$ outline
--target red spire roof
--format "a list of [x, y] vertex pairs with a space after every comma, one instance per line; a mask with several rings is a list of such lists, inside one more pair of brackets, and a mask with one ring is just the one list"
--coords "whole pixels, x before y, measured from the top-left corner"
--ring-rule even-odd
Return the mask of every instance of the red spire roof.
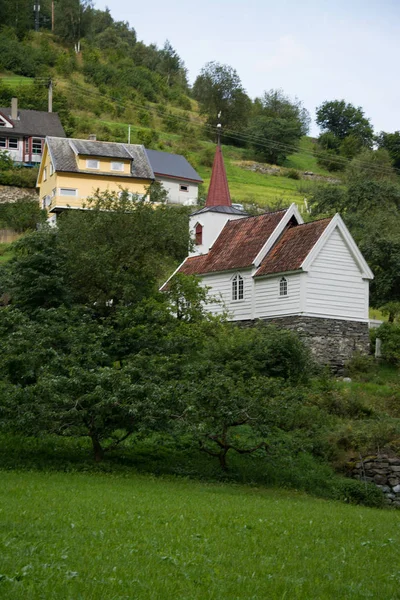
[[230, 195], [221, 147], [218, 145], [216, 149], [213, 165], [209, 189], [205, 206], [207, 207], [222, 206], [232, 206]]

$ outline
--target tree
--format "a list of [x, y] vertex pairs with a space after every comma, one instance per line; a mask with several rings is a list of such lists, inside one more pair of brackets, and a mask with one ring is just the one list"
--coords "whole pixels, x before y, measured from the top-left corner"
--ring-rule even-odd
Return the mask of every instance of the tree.
[[266, 447], [266, 439], [277, 420], [279, 397], [284, 408], [286, 390], [306, 380], [310, 371], [309, 353], [293, 333], [269, 327], [247, 329], [221, 324], [206, 339], [199, 351], [184, 369], [179, 380], [170, 384], [170, 396], [178, 400], [180, 417], [177, 422], [185, 431], [189, 430], [199, 444], [200, 450], [218, 458], [221, 468], [227, 470], [227, 453], [234, 451], [240, 454], [249, 454]]
[[80, 40], [89, 32], [91, 21], [93, 0], [63, 0], [57, 2], [55, 6], [55, 33], [63, 40], [73, 43], [76, 51], [80, 50]]
[[280, 90], [272, 90], [264, 93], [263, 97], [255, 100], [253, 108], [253, 115], [246, 133], [252, 138], [250, 145], [265, 161], [277, 164], [282, 164], [288, 155], [296, 150], [300, 138], [308, 132], [310, 121], [309, 113], [298, 99], [292, 101]]
[[394, 182], [398, 179], [395, 171], [388, 151], [382, 147], [377, 150], [369, 150], [365, 149], [349, 163], [346, 169], [346, 178], [350, 184], [356, 181], [390, 181]]
[[164, 204], [156, 206], [146, 198], [133, 200], [125, 193], [118, 194], [105, 193], [95, 195], [88, 203], [89, 210], [84, 212], [70, 211], [63, 215], [59, 222], [58, 236], [59, 247], [66, 259], [66, 278], [76, 301], [91, 305], [96, 304], [100, 310], [121, 303], [136, 303], [156, 290], [171, 267], [186, 256], [189, 241], [187, 208], [176, 209]]
[[343, 140], [351, 134], [360, 140], [364, 146], [369, 147], [372, 145], [373, 137], [373, 130], [369, 119], [364, 116], [364, 110], [360, 107], [356, 107], [349, 103], [347, 103], [343, 100], [337, 100], [333, 101], [325, 101], [316, 111], [317, 116], [316, 121], [324, 132], [330, 132], [336, 136], [339, 140]]
[[390, 133], [382, 132], [377, 136], [378, 147], [387, 150], [395, 168], [400, 168], [400, 131], [395, 131], [394, 133]]
[[167, 39], [161, 51], [160, 49], [160, 63], [158, 69], [161, 75], [166, 78], [167, 86], [172, 87], [175, 83], [179, 83], [183, 88], [187, 87], [187, 71], [182, 60], [177, 53], [168, 40]]
[[248, 120], [251, 108], [251, 102], [244, 89], [238, 74], [232, 67], [215, 62], [209, 62], [202, 69], [193, 86], [193, 96], [199, 102], [201, 113], [207, 116], [207, 125], [215, 127], [219, 121], [218, 116], [220, 111], [222, 114], [221, 121], [228, 136], [229, 129], [234, 132], [241, 131], [245, 128]]

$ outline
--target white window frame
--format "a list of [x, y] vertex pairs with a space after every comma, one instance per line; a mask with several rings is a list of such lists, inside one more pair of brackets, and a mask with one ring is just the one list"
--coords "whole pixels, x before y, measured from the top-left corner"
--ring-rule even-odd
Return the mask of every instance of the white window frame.
[[7, 148], [7, 138], [4, 136], [0, 136], [0, 148]]
[[43, 181], [46, 181], [47, 179], [47, 167], [44, 167], [43, 172]]
[[[100, 166], [100, 161], [96, 159], [86, 159], [86, 168], [92, 170], [99, 170]], [[96, 166], [90, 166], [90, 163], [96, 163]]]
[[[41, 155], [43, 151], [43, 142], [42, 138], [32, 138], [32, 155]], [[40, 142], [40, 151], [38, 147], [38, 146]]]
[[[179, 191], [182, 192], [188, 193], [189, 191], [189, 185], [180, 184], [180, 186]], [[186, 189], [183, 189], [184, 188]]]
[[282, 277], [279, 281], [279, 296], [280, 298], [289, 296], [288, 295], [288, 281], [286, 277]]
[[[70, 197], [77, 197], [78, 195], [78, 191], [77, 189], [69, 188], [59, 188], [59, 196]], [[66, 193], [68, 194], [62, 193], [66, 191], [69, 192], [74, 192], [72, 193]]]
[[237, 273], [232, 277], [231, 282], [231, 301], [236, 303], [237, 302], [241, 302], [245, 300], [244, 293], [244, 279], [241, 275]]
[[[13, 138], [8, 138], [8, 149], [11, 150], [18, 150], [19, 148], [19, 139], [16, 137], [11, 137]], [[10, 146], [10, 143], [12, 139], [15, 144], [15, 140], [16, 142], [16, 147]]]
[[[120, 161], [111, 161], [111, 170], [113, 171], [120, 172], [124, 172], [124, 163]], [[119, 167], [117, 167], [117, 169], [115, 165], [119, 165]]]
[[51, 177], [52, 176], [54, 172], [54, 169], [52, 161], [50, 161], [49, 168], [49, 172]]

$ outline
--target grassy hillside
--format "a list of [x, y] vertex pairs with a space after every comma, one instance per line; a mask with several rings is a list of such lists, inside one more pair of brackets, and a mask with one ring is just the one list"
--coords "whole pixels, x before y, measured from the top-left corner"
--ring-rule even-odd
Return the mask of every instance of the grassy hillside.
[[242, 600], [269, 598], [311, 599], [334, 598], [379, 598], [383, 600], [398, 597], [398, 554], [396, 550], [400, 543], [398, 520], [393, 512], [347, 506], [339, 503], [315, 500], [298, 493], [221, 484], [208, 484], [172, 479], [158, 479], [131, 474], [127, 476], [1, 472], [0, 507], [2, 517], [0, 565], [1, 596], [4, 600], [77, 598], [154, 600], [170, 598], [200, 600], [219, 598]]

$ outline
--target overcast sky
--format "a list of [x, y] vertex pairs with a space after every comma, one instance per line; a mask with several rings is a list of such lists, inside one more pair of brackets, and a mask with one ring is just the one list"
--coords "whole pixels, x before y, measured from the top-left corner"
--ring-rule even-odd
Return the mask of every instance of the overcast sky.
[[[191, 84], [205, 63], [212, 60], [232, 66], [236, 69], [248, 94], [253, 98], [272, 88], [281, 88], [290, 96], [297, 96], [315, 119], [315, 108], [325, 100], [343, 99], [363, 108], [377, 132], [400, 130], [399, 34], [400, 20], [400, 0], [235, 0], [205, 0], [194, 2], [179, 0], [153, 0], [148, 3], [123, 0], [95, 0], [96, 7], [103, 9], [108, 6], [114, 19], [128, 21], [136, 30], [138, 39], [161, 46], [167, 37], [185, 62]], [[317, 127], [313, 124], [312, 133], [318, 133]]]

